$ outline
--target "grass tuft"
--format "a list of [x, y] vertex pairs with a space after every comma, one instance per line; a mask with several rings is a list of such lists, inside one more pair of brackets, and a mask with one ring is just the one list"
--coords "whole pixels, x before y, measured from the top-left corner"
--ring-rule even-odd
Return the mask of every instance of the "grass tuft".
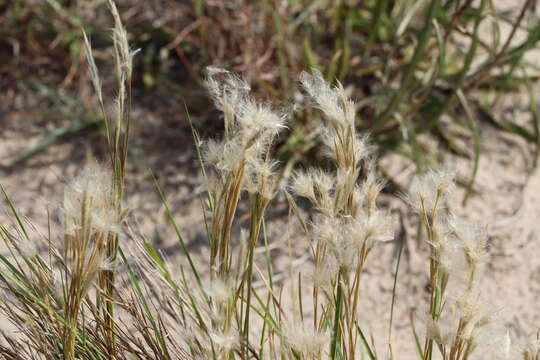
[[[383, 138], [398, 149], [402, 135], [414, 146], [411, 156], [421, 165], [421, 152], [415, 135], [432, 130], [444, 113], [456, 111], [457, 103], [464, 109], [475, 144], [475, 165], [468, 188], [472, 189], [480, 154], [479, 137], [468, 92], [486, 83], [493, 68], [510, 62], [514, 67], [536, 40], [534, 30], [522, 44], [514, 48], [508, 40], [485, 62], [473, 70], [472, 59], [479, 46], [478, 27], [485, 18], [489, 2], [426, 2], [426, 8], [406, 2], [367, 4], [360, 14], [347, 0], [333, 3], [316, 2], [299, 13], [292, 24], [282, 18], [274, 3], [266, 1], [260, 9], [273, 20], [281, 86], [287, 92], [298, 86], [311, 105], [305, 115], [319, 127], [316, 136], [328, 160], [300, 170], [278, 161], [280, 135], [289, 130], [300, 136], [290, 113], [254, 96], [247, 80], [222, 68], [208, 67], [203, 82], [223, 120], [222, 138], [203, 139], [190, 122], [207, 196], [202, 206], [207, 231], [208, 257], [205, 264], [196, 263], [156, 178], [156, 188], [189, 266], [185, 268], [171, 263], [136, 228], [124, 204], [131, 123], [134, 56], [121, 16], [113, 0], [106, 1], [114, 23], [112, 41], [117, 94], [109, 108], [89, 38], [84, 32], [84, 49], [108, 143], [106, 163], [90, 163], [66, 185], [57, 223], [46, 213], [50, 226], [43, 235], [18, 213], [5, 188], [1, 188], [12, 223], [0, 225], [0, 236], [6, 251], [0, 254], [0, 312], [19, 332], [3, 332], [0, 357], [7, 359], [329, 359], [378, 359], [377, 343], [390, 350], [390, 358], [399, 357], [390, 337], [368, 341], [361, 327], [369, 310], [363, 301], [362, 275], [372, 266], [371, 250], [395, 239], [396, 222], [390, 210], [380, 205], [379, 196], [388, 184], [377, 169], [376, 147], [371, 144]], [[455, 194], [455, 173], [445, 166], [416, 175], [404, 199], [418, 216], [430, 251], [425, 263], [429, 281], [427, 301], [419, 297], [421, 329], [414, 326], [410, 340], [422, 360], [513, 359], [539, 359], [537, 341], [529, 348], [514, 350], [507, 332], [492, 336], [498, 325], [479, 288], [480, 267], [487, 259], [487, 234], [484, 227], [453, 215], [446, 205]], [[282, 274], [275, 269], [270, 253], [275, 241], [267, 236], [267, 212], [284, 193], [291, 218], [299, 221], [310, 260], [299, 270], [291, 254], [291, 267]], [[288, 49], [296, 31], [316, 30], [310, 20], [317, 13], [333, 34], [341, 33], [328, 67], [300, 73], [298, 85], [290, 75], [300, 63]], [[329, 83], [326, 78], [353, 79], [352, 71], [360, 69], [373, 76], [374, 72], [365, 68], [374, 62], [388, 94], [371, 124], [358, 124], [358, 105], [341, 82]], [[472, 40], [459, 69], [447, 69], [452, 32], [459, 30]], [[355, 65], [352, 34], [357, 26], [367, 37], [366, 58]], [[199, 36], [210, 39], [213, 30], [204, 19], [210, 15], [205, 2], [193, 3], [202, 24]], [[391, 328], [403, 243], [400, 238], [390, 309]], [[323, 64], [313, 43], [303, 42], [312, 64]], [[386, 52], [382, 40], [409, 50], [396, 65], [396, 47]], [[311, 221], [306, 220], [297, 204], [301, 197], [312, 205]], [[424, 21], [411, 47], [412, 19], [420, 14]], [[435, 62], [437, 69], [418, 77], [428, 57]], [[245, 199], [248, 228], [243, 230], [239, 208]], [[62, 18], [69, 19], [60, 2], [47, 1]], [[513, 27], [519, 28], [532, 2], [527, 1]], [[426, 102], [404, 101], [412, 93]], [[420, 124], [417, 120], [428, 113], [436, 116]], [[442, 79], [450, 87], [439, 96]], [[402, 14], [399, 24], [389, 20]], [[367, 23], [375, 33], [365, 34]], [[372, 130], [370, 138], [360, 128]], [[47, 252], [37, 251], [42, 244]]]

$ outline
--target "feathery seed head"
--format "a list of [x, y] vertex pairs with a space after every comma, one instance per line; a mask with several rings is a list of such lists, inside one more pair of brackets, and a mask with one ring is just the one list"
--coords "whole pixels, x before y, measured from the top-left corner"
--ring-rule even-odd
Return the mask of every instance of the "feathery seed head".
[[277, 113], [267, 104], [259, 103], [251, 99], [247, 99], [241, 103], [237, 114], [240, 127], [245, 134], [245, 139], [250, 139], [261, 135], [268, 136], [276, 136], [285, 126], [285, 116]]
[[440, 262], [443, 257], [445, 257], [447, 252], [451, 252], [456, 246], [452, 241], [451, 232], [449, 228], [448, 223], [437, 218], [432, 222], [431, 227], [431, 239], [428, 245], [432, 246], [434, 251], [432, 253], [436, 260]]
[[207, 163], [212, 165], [217, 168], [220, 168], [219, 164], [222, 162], [223, 154], [223, 149], [225, 146], [225, 140], [219, 140], [209, 139], [202, 144], [203, 152], [203, 158]]
[[240, 338], [235, 331], [231, 330], [225, 332], [220, 330], [215, 330], [210, 332], [210, 337], [212, 341], [217, 347], [219, 352], [228, 352], [237, 348], [240, 342]]
[[343, 191], [347, 195], [351, 193], [353, 190], [359, 175], [359, 170], [354, 170], [350, 168], [343, 169], [343, 168], [336, 169], [336, 174], [334, 179], [335, 183], [334, 188]]
[[126, 80], [130, 80], [132, 76], [133, 62], [133, 57], [139, 50], [130, 50], [129, 43], [127, 37], [127, 32], [122, 23], [122, 21], [116, 6], [113, 0], [109, 0], [108, 2], [114, 21], [114, 28], [112, 29], [113, 35], [113, 42], [115, 46], [115, 50], [117, 61], [117, 74], [125, 74]]
[[350, 221], [331, 216], [320, 215], [316, 217], [313, 226], [314, 238], [326, 245], [328, 252], [327, 256], [332, 256], [340, 268], [344, 268], [349, 269], [353, 267], [356, 259], [356, 251], [358, 248], [357, 237], [351, 237], [351, 230]]
[[438, 192], [445, 194], [450, 194], [455, 187], [455, 170], [447, 166], [443, 166], [429, 171], [429, 176], [431, 179], [431, 181]]
[[311, 277], [311, 279], [315, 288], [320, 288], [330, 293], [332, 288], [332, 282], [335, 278], [339, 270], [339, 265], [334, 257], [326, 256], [323, 261], [316, 265], [316, 266]]
[[214, 279], [209, 281], [204, 288], [205, 292], [210, 298], [218, 303], [223, 303], [228, 301], [234, 294], [234, 287], [230, 284], [220, 279]]
[[217, 109], [223, 112], [225, 123], [225, 133], [226, 137], [232, 136], [237, 129], [236, 116], [238, 111], [246, 101], [250, 87], [244, 80], [229, 72], [223, 69], [212, 67], [206, 67], [207, 76], [204, 84], [211, 96]]
[[[337, 162], [345, 157], [353, 159], [353, 165], [358, 167], [361, 162], [369, 158], [372, 153], [372, 147], [369, 143], [369, 137], [368, 135], [356, 133], [351, 134], [343, 131], [338, 132], [332, 127], [323, 127], [320, 131], [320, 136], [321, 140], [324, 145], [324, 155], [329, 158]], [[343, 144], [341, 138], [347, 137], [347, 144]], [[351, 131], [350, 127], [347, 131]]]
[[335, 180], [335, 176], [321, 169], [315, 168], [311, 168], [308, 173], [313, 177], [313, 182], [318, 193], [330, 193], [333, 189]]
[[305, 356], [315, 356], [320, 355], [324, 347], [330, 342], [330, 335], [329, 331], [320, 331], [310, 326], [303, 323], [297, 323], [285, 329], [284, 334], [286, 342], [292, 349]]
[[83, 30], [84, 45], [86, 59], [89, 66], [89, 71], [91, 80], [99, 102], [103, 104], [102, 87], [101, 82], [95, 60], [93, 56], [92, 49], [90, 42], [85, 31]]
[[393, 230], [395, 221], [392, 215], [386, 211], [377, 210], [369, 216], [362, 217], [356, 221], [359, 233], [366, 243], [368, 249], [373, 247], [378, 242], [384, 242], [394, 240], [394, 232]]
[[320, 212], [327, 214], [332, 214], [334, 211], [333, 196], [334, 190], [335, 176], [321, 169], [310, 168], [308, 172], [309, 175], [311, 175], [314, 186], [314, 190], [316, 195], [317, 202], [314, 204]]
[[486, 247], [488, 238], [485, 229], [477, 224], [465, 220], [456, 216], [450, 216], [448, 221], [449, 227], [465, 253], [468, 262], [472, 267], [484, 261], [487, 256]]
[[428, 339], [431, 339], [441, 346], [450, 343], [452, 337], [452, 333], [447, 325], [446, 327], [441, 326], [441, 320], [434, 320], [430, 314], [426, 316], [425, 324], [426, 322], [426, 332]]
[[244, 185], [247, 191], [253, 194], [257, 193], [264, 199], [268, 200], [273, 198], [274, 187], [275, 183], [275, 175], [274, 173], [277, 163], [273, 161], [263, 160], [259, 158], [252, 158], [247, 161], [246, 181]]
[[314, 184], [312, 176], [308, 173], [302, 171], [298, 171], [294, 175], [290, 185], [290, 189], [295, 195], [309, 199], [312, 203], [316, 203], [314, 188]]
[[433, 186], [431, 182], [429, 177], [425, 175], [421, 175], [414, 178], [411, 183], [408, 194], [403, 197], [415, 211], [420, 214], [425, 211], [427, 214], [431, 214], [431, 212], [434, 208], [436, 199], [436, 190]]
[[227, 140], [217, 141], [209, 140], [203, 150], [203, 156], [206, 161], [214, 166], [217, 171], [221, 173], [235, 172], [237, 170], [245, 163], [245, 159], [246, 153], [243, 145], [239, 138], [237, 137]]
[[[424, 174], [416, 176], [411, 183], [408, 195], [403, 197], [415, 211], [419, 213], [425, 210], [429, 216], [434, 211], [436, 212], [442, 209], [445, 205], [447, 195], [454, 189], [454, 183], [455, 173], [449, 167], [443, 167], [431, 170]], [[435, 209], [436, 204], [437, 208]]]
[[258, 158], [250, 158], [247, 163], [250, 171], [255, 174], [262, 178], [267, 179], [272, 177], [275, 173], [276, 168], [278, 163], [275, 161], [269, 160], [265, 160]]
[[380, 193], [385, 187], [385, 181], [377, 177], [374, 170], [370, 170], [372, 166], [368, 166], [368, 174], [363, 182], [360, 187], [361, 196], [359, 198], [363, 200], [369, 212], [376, 210], [376, 201]]
[[345, 127], [354, 126], [355, 112], [354, 103], [348, 99], [342, 85], [338, 84], [336, 87], [332, 87], [326, 83], [320, 71], [314, 69], [311, 74], [303, 71], [300, 76], [300, 81], [303, 87], [306, 91], [313, 99], [316, 105], [328, 118], [335, 129], [339, 129]]
[[98, 165], [93, 165], [86, 168], [68, 184], [64, 191], [64, 199], [62, 207], [64, 218], [65, 230], [67, 234], [73, 234], [85, 224], [92, 227], [92, 232], [97, 232], [105, 234], [112, 233], [118, 233], [120, 222], [114, 206], [113, 188], [110, 174], [103, 168]]
[[334, 211], [338, 213], [342, 213], [350, 215], [354, 215], [353, 211], [350, 209], [351, 205], [350, 200], [351, 195], [354, 191], [355, 186], [358, 176], [358, 171], [351, 168], [343, 169], [339, 167], [336, 171], [334, 189]]
[[447, 236], [445, 236], [446, 241], [431, 244], [435, 249], [434, 256], [443, 271], [450, 275], [450, 279], [457, 281], [459, 285], [466, 283], [469, 275], [467, 263], [463, 253], [458, 245], [448, 240], [452, 240]]
[[340, 236], [340, 228], [342, 224], [338, 218], [329, 216], [321, 215], [316, 215], [313, 223], [313, 227], [315, 238], [327, 244], [333, 244], [338, 243]]
[[357, 163], [369, 157], [372, 152], [372, 148], [369, 142], [369, 136], [365, 134], [358, 134], [358, 132], [355, 136], [355, 140], [353, 143], [353, 153]]
[[465, 291], [464, 293], [455, 299], [455, 304], [456, 308], [459, 312], [461, 317], [465, 323], [473, 322], [477, 319], [484, 314], [484, 307], [482, 301], [481, 303], [480, 294], [476, 291]]

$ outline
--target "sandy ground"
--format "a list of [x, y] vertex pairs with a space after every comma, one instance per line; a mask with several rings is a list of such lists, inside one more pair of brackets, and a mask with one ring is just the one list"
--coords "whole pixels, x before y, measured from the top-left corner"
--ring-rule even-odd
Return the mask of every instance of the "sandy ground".
[[[462, 204], [463, 190], [459, 190], [450, 206], [452, 211], [489, 226], [489, 260], [482, 270], [480, 282], [483, 296], [493, 309], [497, 309], [497, 322], [509, 329], [515, 342], [525, 341], [538, 330], [540, 323], [540, 307], [536, 304], [540, 294], [540, 201], [540, 175], [538, 170], [532, 171], [533, 148], [519, 137], [497, 131], [485, 123], [479, 123], [482, 151], [475, 188], [481, 193], [470, 198], [465, 208]], [[133, 209], [132, 219], [171, 261], [183, 262], [179, 247], [165, 219], [165, 214], [149, 178], [142, 169], [148, 166], [154, 170], [164, 185], [176, 217], [198, 259], [203, 262], [207, 255], [199, 197], [201, 192], [198, 172], [190, 137], [185, 130], [166, 135], [168, 140], [157, 150], [151, 151], [152, 146], [144, 143], [147, 137], [136, 137], [132, 147], [140, 147], [145, 157], [145, 166], [132, 167], [128, 180], [128, 206]], [[1, 119], [0, 146], [0, 182], [4, 185], [23, 215], [32, 220], [38, 227], [45, 225], [45, 204], [47, 200], [61, 197], [62, 183], [78, 172], [84, 162], [86, 151], [100, 141], [96, 131], [86, 130], [74, 138], [55, 145], [20, 166], [11, 167], [12, 162], [31, 144], [35, 143], [43, 129], [15, 115], [8, 115]], [[415, 359], [409, 314], [421, 314], [426, 306], [428, 261], [426, 244], [416, 245], [416, 219], [401, 201], [391, 196], [385, 196], [384, 201], [394, 212], [403, 214], [404, 227], [395, 233], [403, 232], [406, 245], [398, 278], [396, 310], [392, 337], [396, 358], [402, 360]], [[387, 339], [395, 261], [396, 243], [390, 243], [375, 249], [368, 260], [363, 286], [361, 319], [364, 330], [378, 339]], [[286, 268], [288, 261], [286, 244], [290, 236], [296, 239], [298, 235], [283, 231], [287, 224], [287, 210], [283, 201], [278, 199], [270, 209], [271, 220], [268, 224], [270, 240], [278, 244], [272, 254], [278, 268]], [[506, 96], [500, 110], [511, 121], [527, 121], [525, 94]], [[401, 185], [406, 187], [415, 169], [398, 157], [390, 155], [381, 159], [382, 163]], [[153, 137], [159, 136], [161, 114], [153, 113], [145, 109], [134, 112], [144, 123], [141, 132], [154, 132]], [[444, 160], [457, 168], [460, 178], [468, 179], [472, 170], [471, 161], [449, 154]], [[300, 257], [306, 253], [307, 245], [304, 241], [295, 241], [294, 254]], [[379, 340], [376, 344], [379, 354], [385, 354], [387, 345]], [[6, 212], [3, 207], [0, 211], [0, 221], [7, 219]], [[307, 265], [303, 261], [298, 269]]]

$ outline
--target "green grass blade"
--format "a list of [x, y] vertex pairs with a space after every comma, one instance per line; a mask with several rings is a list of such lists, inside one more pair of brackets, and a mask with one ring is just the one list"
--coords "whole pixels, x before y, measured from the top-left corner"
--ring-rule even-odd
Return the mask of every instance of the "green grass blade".
[[331, 359], [333, 360], [337, 358], [340, 352], [341, 338], [341, 321], [343, 305], [343, 294], [342, 285], [341, 285], [339, 276], [338, 274], [337, 285], [337, 293], [335, 299], [335, 304], [333, 325], [330, 352]]
[[424, 26], [419, 36], [418, 42], [411, 60], [401, 82], [399, 91], [393, 96], [387, 107], [377, 118], [371, 129], [372, 132], [377, 132], [384, 128], [384, 127], [391, 118], [405, 96], [409, 92], [414, 79], [414, 73], [419, 62], [424, 54], [425, 49], [428, 43], [432, 29], [432, 22], [439, 7], [440, 0], [431, 0], [424, 22]]
[[367, 354], [371, 360], [376, 360], [377, 358], [375, 355], [374, 351], [371, 348], [367, 340], [367, 339], [361, 329], [357, 324], [356, 327], [356, 328], [361, 340], [363, 345], [367, 352]]
[[411, 316], [411, 328], [413, 335], [416, 347], [417, 354], [419, 359], [422, 360], [423, 358], [423, 351], [420, 342], [414, 323], [412, 315]]
[[371, 54], [377, 33], [377, 28], [378, 30], [382, 17], [386, 10], [388, 0], [378, 0], [373, 11], [372, 20], [370, 27], [370, 31], [368, 37], [367, 42], [364, 49], [363, 58], [363, 62], [368, 61]]
[[[388, 342], [389, 346], [391, 345], [392, 335], [393, 318], [394, 314], [394, 309], [396, 297], [396, 290], [399, 270], [401, 262], [401, 257], [403, 250], [405, 239], [406, 234], [402, 233], [398, 238], [399, 246], [397, 255], [395, 271], [392, 290], [391, 308], [390, 312], [389, 329], [389, 335]], [[402, 216], [400, 216], [400, 222], [403, 230], [403, 225], [404, 227]]]
[[118, 252], [126, 266], [131, 284], [133, 289], [135, 290], [135, 294], [137, 295], [143, 306], [145, 311], [145, 315], [150, 322], [152, 328], [156, 335], [161, 348], [162, 354], [166, 360], [171, 358], [166, 345], [165, 338], [157, 324], [156, 320], [152, 314], [150, 307], [147, 300], [146, 296], [142, 290], [138, 279], [131, 265], [127, 260], [121, 248], [120, 247]]
[[152, 174], [153, 179], [157, 190], [162, 202], [165, 207], [166, 213], [168, 218], [171, 223], [176, 234], [182, 249], [189, 263], [191, 269], [195, 277], [200, 288], [202, 288], [202, 284], [200, 276], [193, 261], [191, 257], [183, 236], [172, 214], [164, 193], [155, 176]]
[[471, 174], [469, 183], [467, 185], [467, 190], [463, 200], [463, 204], [466, 205], [467, 201], [471, 194], [471, 192], [475, 182], [478, 170], [481, 149], [480, 148], [480, 138], [478, 128], [474, 116], [462, 91], [458, 89], [457, 95], [461, 103], [465, 110], [466, 115], [467, 123], [471, 131], [472, 136], [474, 145], [474, 154], [472, 174]]

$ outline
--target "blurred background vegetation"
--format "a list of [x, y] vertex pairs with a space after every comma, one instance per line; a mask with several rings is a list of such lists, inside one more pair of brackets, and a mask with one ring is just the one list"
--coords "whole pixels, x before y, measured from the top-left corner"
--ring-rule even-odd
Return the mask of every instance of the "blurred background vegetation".
[[[133, 147], [134, 162], [143, 164], [145, 155], [159, 147], [175, 146], [177, 139], [191, 137], [187, 113], [204, 137], [219, 129], [220, 121], [202, 86], [205, 66], [214, 65], [242, 74], [252, 85], [256, 96], [277, 103], [291, 113], [292, 122], [276, 151], [289, 170], [299, 161], [309, 162], [318, 157], [317, 149], [319, 122], [318, 115], [302, 108], [303, 98], [297, 82], [299, 72], [311, 68], [319, 69], [329, 81], [341, 81], [357, 104], [357, 127], [371, 134], [381, 154], [393, 152], [415, 164], [420, 172], [434, 162], [433, 142], [448, 152], [471, 159], [471, 173], [460, 183], [471, 190], [481, 154], [481, 126], [489, 126], [521, 136], [533, 145], [534, 159], [538, 157], [540, 138], [535, 92], [540, 68], [534, 57], [540, 38], [540, 25], [536, 0], [356, 0], [116, 0], [133, 45], [141, 50], [136, 57], [134, 93], [135, 142], [144, 142], [146, 147]], [[94, 136], [93, 151], [98, 154], [104, 143], [100, 136], [99, 119], [86, 70], [81, 28], [85, 28], [91, 39], [104, 81], [105, 92], [114, 97], [114, 79], [110, 67], [111, 23], [105, 0], [0, 0], [0, 126], [7, 116], [19, 123], [37, 126], [36, 143], [15, 156], [13, 167], [74, 134]], [[516, 122], [495, 111], [503, 95], [514, 92], [525, 93], [528, 97], [527, 116]]]

